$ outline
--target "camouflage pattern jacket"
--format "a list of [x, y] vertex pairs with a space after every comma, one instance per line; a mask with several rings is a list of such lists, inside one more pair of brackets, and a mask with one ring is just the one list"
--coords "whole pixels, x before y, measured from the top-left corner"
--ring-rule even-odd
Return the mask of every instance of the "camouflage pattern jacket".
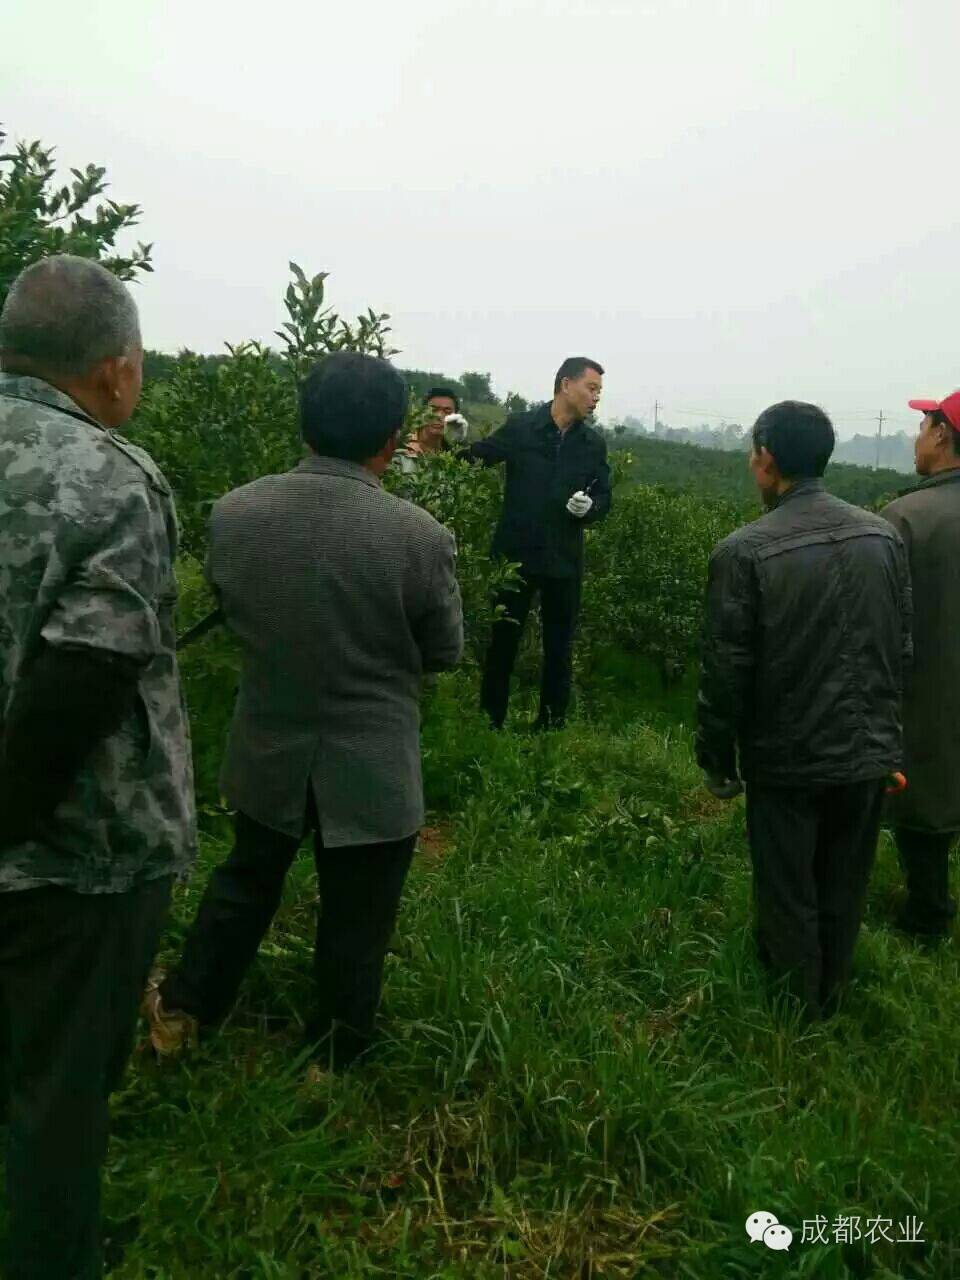
[[174, 613], [177, 595], [173, 566], [177, 544], [176, 513], [169, 485], [148, 455], [94, 421], [71, 398], [40, 379], [0, 374], [0, 723], [24, 672], [41, 644], [98, 649], [135, 659], [142, 667], [135, 710], [117, 732], [103, 741], [85, 762], [69, 794], [44, 827], [40, 838], [0, 852], [0, 893], [55, 884], [83, 893], [123, 892], [142, 880], [187, 873], [195, 850], [196, 827], [189, 734], [175, 655]]

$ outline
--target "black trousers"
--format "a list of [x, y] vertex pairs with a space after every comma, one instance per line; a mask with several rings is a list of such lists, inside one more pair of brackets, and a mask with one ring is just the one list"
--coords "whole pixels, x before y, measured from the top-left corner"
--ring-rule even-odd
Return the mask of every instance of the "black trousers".
[[100, 1170], [105, 1154], [109, 1123], [108, 1096], [118, 1083], [129, 1056], [140, 999], [168, 907], [172, 882], [167, 878], [148, 882], [128, 893], [84, 895], [56, 887], [0, 894], [0, 1029], [4, 1089], [8, 1105], [6, 1189], [9, 1226], [5, 1275], [10, 1280], [82, 1280], [101, 1275], [100, 1210]]
[[[314, 852], [320, 899], [316, 923], [314, 966], [317, 1004], [307, 1027], [311, 1040], [325, 1040], [325, 1050], [333, 1066], [345, 1066], [370, 1044], [380, 998], [384, 961], [417, 836], [391, 842], [325, 849], [311, 806], [308, 820], [314, 828]], [[242, 980], [279, 906], [283, 883], [302, 841], [261, 825], [243, 813], [237, 813], [233, 852], [211, 875], [196, 918], [188, 932], [181, 961], [161, 985], [164, 1008], [189, 1012], [206, 1026], [220, 1021], [232, 1007]]]
[[849, 979], [856, 940], [863, 918], [867, 888], [876, 853], [883, 799], [884, 781], [877, 780], [849, 785], [806, 789], [747, 787], [747, 822], [752, 861], [760, 954], [767, 965], [814, 1016], [831, 1013], [840, 989]]
[[572, 648], [580, 602], [580, 577], [563, 578], [523, 575], [515, 588], [501, 593], [495, 602], [505, 608], [505, 616], [494, 624], [482, 679], [481, 704], [496, 729], [502, 727], [507, 713], [510, 680], [525, 623], [535, 596], [540, 593], [543, 641], [543, 662], [538, 725], [542, 727], [562, 724], [570, 701], [572, 678]]
[[900, 827], [894, 831], [900, 862], [906, 881], [908, 897], [901, 919], [903, 927], [920, 934], [939, 936], [947, 934], [958, 907], [949, 890], [949, 855], [957, 833], [936, 833]]

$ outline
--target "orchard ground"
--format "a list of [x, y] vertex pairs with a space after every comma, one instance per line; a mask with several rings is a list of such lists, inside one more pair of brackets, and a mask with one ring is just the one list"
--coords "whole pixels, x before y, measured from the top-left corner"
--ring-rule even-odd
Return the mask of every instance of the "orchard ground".
[[[388, 966], [380, 1051], [366, 1065], [339, 1078], [317, 1070], [301, 1050], [302, 1020], [308, 1008], [314, 889], [309, 856], [300, 855], [283, 906], [229, 1023], [185, 1062], [159, 1065], [141, 1052], [116, 1103], [104, 1201], [114, 1238], [129, 1237], [117, 1277], [540, 1277], [953, 1276], [959, 1273], [957, 1096], [960, 966], [955, 944], [924, 953], [891, 928], [899, 879], [889, 839], [883, 841], [850, 995], [835, 1021], [806, 1029], [773, 1000], [752, 953], [749, 876], [741, 801], [725, 807], [703, 792], [691, 752], [688, 684], [666, 696], [646, 662], [622, 655], [584, 676], [578, 716], [567, 730], [547, 737], [522, 731], [535, 708], [529, 653], [511, 731], [496, 736], [479, 720], [472, 674], [444, 676], [426, 708], [424, 746], [431, 833], [409, 882]], [[165, 954], [174, 955], [207, 873], [228, 848], [226, 821], [208, 813], [199, 874], [178, 896]], [[838, 1216], [869, 1219], [921, 1220], [924, 1243], [834, 1243]], [[756, 1210], [769, 1211], [796, 1233], [786, 1254], [749, 1241], [743, 1223]], [[802, 1223], [822, 1217], [830, 1244], [802, 1243]]]

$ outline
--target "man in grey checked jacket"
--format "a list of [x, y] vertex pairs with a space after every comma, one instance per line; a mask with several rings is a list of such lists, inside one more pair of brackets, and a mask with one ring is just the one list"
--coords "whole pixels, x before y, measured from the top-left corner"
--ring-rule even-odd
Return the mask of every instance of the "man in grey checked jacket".
[[312, 827], [320, 898], [315, 954], [317, 1006], [308, 1031], [334, 1066], [345, 1065], [366, 1047], [373, 1031], [386, 949], [424, 812], [419, 739], [419, 701], [423, 674], [453, 668], [462, 656], [463, 623], [453, 536], [423, 510], [384, 491], [380, 478], [393, 457], [405, 416], [408, 389], [399, 373], [384, 359], [339, 352], [316, 365], [301, 386], [301, 432], [311, 454], [291, 472], [262, 478], [225, 496], [213, 508], [207, 574], [244, 655], [241, 681], [221, 779], [222, 792], [237, 814], [234, 852], [212, 875], [177, 969], [147, 996], [156, 1045], [176, 1048], [179, 1035], [225, 1016], [278, 906], [283, 881], [305, 833]]

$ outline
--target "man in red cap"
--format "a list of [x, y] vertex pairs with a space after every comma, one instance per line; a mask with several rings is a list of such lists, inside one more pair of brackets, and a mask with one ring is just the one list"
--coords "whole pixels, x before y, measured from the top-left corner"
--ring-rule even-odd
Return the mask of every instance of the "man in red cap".
[[908, 405], [924, 414], [915, 446], [916, 471], [922, 478], [918, 486], [904, 493], [881, 512], [900, 533], [909, 557], [914, 599], [914, 666], [904, 697], [904, 755], [908, 789], [891, 800], [891, 816], [908, 895], [899, 923], [906, 931], [930, 938], [947, 936], [957, 907], [949, 891], [949, 852], [960, 827], [960, 552], [960, 390], [942, 400], [911, 400]]

